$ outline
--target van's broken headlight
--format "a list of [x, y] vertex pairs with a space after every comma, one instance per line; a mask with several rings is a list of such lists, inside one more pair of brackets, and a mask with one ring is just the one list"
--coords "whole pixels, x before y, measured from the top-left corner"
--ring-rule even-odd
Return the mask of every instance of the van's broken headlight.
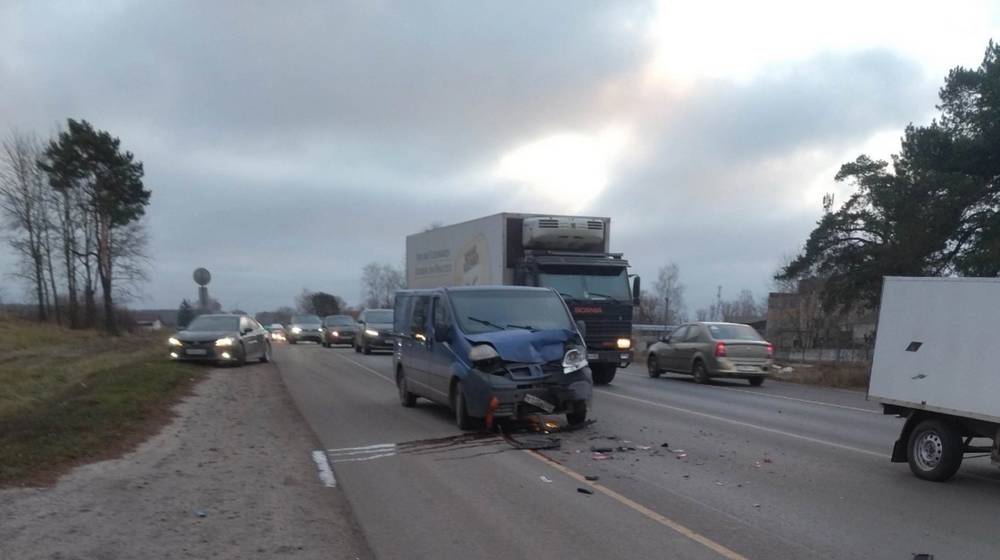
[[499, 355], [493, 346], [486, 344], [478, 344], [469, 349], [469, 360], [475, 364], [492, 361], [499, 358]]
[[575, 372], [587, 366], [588, 366], [585, 350], [579, 347], [570, 347], [565, 352], [562, 364], [564, 373], [567, 374]]

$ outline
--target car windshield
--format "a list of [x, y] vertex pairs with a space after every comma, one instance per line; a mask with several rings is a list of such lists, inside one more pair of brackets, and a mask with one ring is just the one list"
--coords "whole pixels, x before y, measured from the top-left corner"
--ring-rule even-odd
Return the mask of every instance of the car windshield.
[[237, 331], [239, 324], [239, 318], [230, 316], [199, 316], [192, 321], [185, 330], [190, 331]]
[[707, 327], [713, 339], [720, 340], [735, 340], [758, 341], [765, 341], [757, 331], [748, 325], [734, 324], [706, 324]]
[[294, 324], [320, 324], [321, 322], [318, 316], [314, 315], [297, 315], [293, 316], [291, 322]]
[[393, 323], [393, 310], [370, 310], [366, 312], [365, 317], [366, 322], [370, 323], [385, 324], [389, 324]]
[[325, 319], [325, 324], [329, 326], [349, 326], [354, 324], [354, 320], [348, 316], [332, 316]]
[[550, 267], [542, 270], [538, 275], [538, 285], [545, 287], [549, 287], [559, 292], [564, 298], [586, 300], [616, 300], [620, 302], [630, 301], [630, 295], [626, 270], [609, 267], [605, 270], [592, 267], [601, 273], [594, 273], [590, 271], [582, 275], [579, 268], [575, 269], [568, 267]]
[[518, 328], [537, 330], [556, 329], [572, 330], [574, 326], [564, 304], [556, 294], [547, 290], [472, 290], [451, 292], [450, 297], [463, 333], [472, 334]]

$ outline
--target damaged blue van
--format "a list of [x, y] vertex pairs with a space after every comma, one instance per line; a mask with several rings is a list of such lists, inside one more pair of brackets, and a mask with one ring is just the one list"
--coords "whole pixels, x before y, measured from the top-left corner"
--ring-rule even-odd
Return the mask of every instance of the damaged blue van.
[[586, 357], [586, 348], [568, 308], [557, 292], [547, 288], [503, 286], [466, 286], [424, 290], [399, 290], [395, 297], [394, 334], [396, 338], [394, 356], [395, 377], [401, 405], [412, 408], [418, 397], [451, 406], [459, 429], [468, 430], [477, 427], [485, 419], [517, 418], [537, 414], [564, 414], [571, 425], [585, 422], [592, 397], [592, 378]]

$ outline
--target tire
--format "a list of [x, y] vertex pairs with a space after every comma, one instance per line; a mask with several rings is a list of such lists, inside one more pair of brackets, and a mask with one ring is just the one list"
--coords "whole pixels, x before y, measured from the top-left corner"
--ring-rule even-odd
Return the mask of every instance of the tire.
[[655, 354], [650, 354], [647, 359], [647, 368], [649, 377], [654, 378], [659, 378], [663, 370], [658, 366], [657, 360]]
[[408, 390], [407, 383], [404, 371], [400, 366], [396, 376], [396, 381], [400, 402], [403, 407], [411, 408], [415, 406], [417, 398], [417, 395]]
[[613, 365], [603, 364], [591, 365], [592, 376], [594, 385], [606, 385], [611, 383], [616, 374], [617, 367]]
[[236, 359], [233, 363], [234, 367], [239, 367], [245, 365], [247, 362], [247, 355], [245, 346], [241, 342], [239, 351]]
[[588, 410], [586, 401], [580, 401], [575, 404], [573, 412], [568, 412], [566, 415], [567, 423], [571, 426], [582, 424], [586, 422]]
[[951, 478], [958, 470], [963, 460], [964, 446], [961, 433], [952, 423], [941, 419], [934, 418], [921, 421], [911, 433], [908, 440], [907, 453], [908, 462], [912, 473], [919, 478], [935, 482], [944, 482]]
[[262, 363], [267, 363], [271, 361], [271, 352], [272, 348], [269, 342], [265, 342], [265, 349], [259, 360]]
[[754, 387], [758, 387], [762, 386], [765, 380], [765, 376], [755, 376], [747, 379], [750, 386]]
[[696, 360], [693, 365], [692, 370], [692, 374], [696, 383], [702, 384], [706, 384], [710, 382], [710, 378], [707, 370], [704, 364], [701, 360]]
[[368, 355], [370, 355], [372, 351], [370, 347], [366, 344], [364, 344], [362, 350], [363, 354]]
[[455, 384], [453, 400], [453, 408], [455, 415], [456, 424], [459, 429], [465, 431], [473, 430], [476, 426], [476, 420], [469, 415], [467, 409], [464, 394], [462, 388], [461, 381]]

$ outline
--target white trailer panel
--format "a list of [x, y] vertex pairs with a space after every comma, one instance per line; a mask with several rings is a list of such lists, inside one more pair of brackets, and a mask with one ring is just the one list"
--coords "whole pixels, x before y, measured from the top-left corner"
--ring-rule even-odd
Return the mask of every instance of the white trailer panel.
[[504, 284], [504, 214], [498, 214], [407, 236], [406, 241], [407, 288], [432, 288], [444, 286]]
[[869, 396], [877, 401], [996, 422], [1000, 422], [1000, 366], [992, 353], [998, 342], [1000, 320], [1000, 279], [887, 277], [884, 283], [869, 391]]

